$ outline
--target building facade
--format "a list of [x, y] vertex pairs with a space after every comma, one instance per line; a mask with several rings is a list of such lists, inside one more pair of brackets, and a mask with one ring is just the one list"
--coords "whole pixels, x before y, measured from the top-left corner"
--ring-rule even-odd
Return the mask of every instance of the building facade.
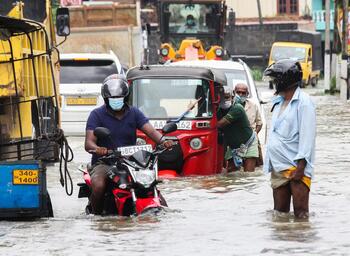
[[[296, 17], [305, 16], [307, 17], [312, 15], [312, 4], [313, 0], [260, 0], [262, 18], [282, 18], [288, 16], [292, 16]], [[258, 0], [238, 0], [228, 0], [226, 1], [228, 8], [232, 8], [236, 13], [236, 17], [239, 21], [239, 19], [255, 18], [259, 17], [258, 10]]]

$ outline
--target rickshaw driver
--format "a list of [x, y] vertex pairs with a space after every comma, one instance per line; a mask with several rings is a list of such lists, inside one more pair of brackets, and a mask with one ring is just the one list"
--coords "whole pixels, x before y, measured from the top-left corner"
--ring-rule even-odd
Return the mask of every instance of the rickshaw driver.
[[[101, 94], [105, 101], [104, 105], [95, 109], [91, 112], [86, 125], [85, 150], [88, 152], [94, 151], [91, 161], [93, 169], [90, 171], [91, 179], [92, 194], [90, 198], [91, 201], [92, 213], [101, 215], [103, 207], [103, 199], [106, 188], [107, 177], [107, 173], [109, 166], [98, 162], [98, 157], [108, 154], [108, 148], [112, 149], [115, 144], [118, 147], [136, 145], [136, 130], [139, 129], [142, 131], [156, 143], [162, 143], [163, 147], [170, 148], [173, 144], [171, 140], [161, 141], [162, 136], [149, 122], [149, 121], [140, 110], [125, 103], [125, 99], [129, 93], [128, 83], [124, 76], [116, 75], [109, 75], [104, 81], [101, 88]], [[99, 140], [94, 134], [95, 127], [107, 127], [111, 132], [112, 142], [107, 140]]]
[[[247, 160], [254, 157], [258, 157], [257, 139], [254, 132], [250, 125], [248, 118], [245, 111], [243, 107], [239, 102], [239, 98], [235, 96], [235, 100], [230, 107], [231, 97], [231, 93], [226, 91], [225, 94], [225, 107], [229, 110], [223, 111], [226, 114], [221, 114], [222, 118], [218, 122], [217, 127], [223, 130], [225, 143], [229, 146], [232, 152], [232, 158], [234, 166], [236, 169], [243, 165], [244, 165], [244, 171], [254, 171], [255, 167], [255, 163], [253, 164]], [[229, 165], [227, 167], [230, 172], [232, 169], [232, 162], [228, 161]], [[218, 117], [220, 118], [220, 113], [222, 110], [219, 109]]]

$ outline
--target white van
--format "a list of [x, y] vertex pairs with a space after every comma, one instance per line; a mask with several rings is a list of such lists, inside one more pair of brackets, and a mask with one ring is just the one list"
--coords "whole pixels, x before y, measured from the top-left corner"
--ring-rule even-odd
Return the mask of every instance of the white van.
[[108, 53], [82, 53], [60, 54], [60, 85], [61, 107], [61, 126], [66, 135], [83, 136], [85, 135], [85, 128], [87, 119], [91, 111], [95, 108], [104, 104], [103, 98], [100, 96], [101, 92], [101, 86], [104, 79], [111, 74], [124, 74], [125, 72], [117, 56], [112, 52]]

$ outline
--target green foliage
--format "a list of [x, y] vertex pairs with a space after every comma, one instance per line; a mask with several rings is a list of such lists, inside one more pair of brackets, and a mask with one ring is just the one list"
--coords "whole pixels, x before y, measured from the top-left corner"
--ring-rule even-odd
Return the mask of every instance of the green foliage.
[[332, 76], [330, 83], [330, 94], [334, 94], [336, 91], [336, 77], [334, 76]]
[[257, 81], [262, 81], [263, 73], [263, 72], [260, 68], [254, 67], [252, 69], [252, 75], [254, 80]]
[[52, 0], [51, 3], [52, 10], [52, 14], [54, 25], [56, 22], [56, 15], [57, 9], [60, 5], [59, 0]]

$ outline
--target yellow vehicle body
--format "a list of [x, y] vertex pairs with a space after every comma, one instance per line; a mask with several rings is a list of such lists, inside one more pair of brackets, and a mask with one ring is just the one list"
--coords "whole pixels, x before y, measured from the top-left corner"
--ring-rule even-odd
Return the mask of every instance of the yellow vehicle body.
[[[7, 153], [17, 147], [17, 151], [26, 149], [21, 148], [22, 142], [33, 139], [37, 136], [44, 136], [49, 131], [43, 126], [48, 125], [58, 127], [59, 123], [58, 115], [54, 123], [45, 123], [43, 120], [47, 118], [43, 105], [47, 104], [48, 100], [54, 105], [54, 108], [59, 108], [56, 91], [58, 93], [58, 66], [52, 63], [57, 63], [58, 57], [55, 51], [48, 51], [49, 47], [55, 44], [55, 34], [50, 1], [46, 1], [46, 19], [41, 23], [25, 20], [23, 14], [26, 7], [23, 2], [17, 2], [13, 9], [5, 16], [1, 16], [2, 19], [1, 28], [8, 37], [0, 38], [0, 108], [0, 160], [7, 160], [10, 156], [3, 156]], [[14, 26], [23, 26], [23, 31], [30, 27], [27, 34], [19, 32], [15, 32]], [[33, 116], [34, 104], [37, 107], [40, 118]], [[11, 147], [11, 143], [16, 143], [20, 143], [16, 145]], [[40, 121], [34, 120], [38, 118]], [[5, 143], [8, 147], [4, 147]]]
[[[202, 40], [189, 38], [181, 41], [179, 49], [175, 50], [170, 43], [163, 43], [161, 46], [161, 56], [162, 54], [162, 49], [167, 49], [168, 54], [163, 56], [164, 61], [170, 60], [172, 61], [191, 60], [195, 59], [204, 60], [221, 60], [223, 56], [217, 56], [216, 52], [220, 50], [223, 54], [223, 48], [217, 45], [211, 46], [208, 51], [205, 50], [201, 41]], [[193, 52], [193, 50], [196, 53], [192, 54], [189, 52]], [[192, 49], [192, 51], [188, 51], [187, 49]]]
[[312, 56], [313, 52], [312, 45], [307, 43], [285, 42], [274, 42], [271, 48], [268, 65], [270, 65], [276, 61], [282, 59], [292, 59], [297, 61], [301, 64], [303, 76], [302, 78], [303, 82], [303, 86], [311, 84], [314, 86], [316, 85], [320, 75], [320, 70], [313, 69]]

